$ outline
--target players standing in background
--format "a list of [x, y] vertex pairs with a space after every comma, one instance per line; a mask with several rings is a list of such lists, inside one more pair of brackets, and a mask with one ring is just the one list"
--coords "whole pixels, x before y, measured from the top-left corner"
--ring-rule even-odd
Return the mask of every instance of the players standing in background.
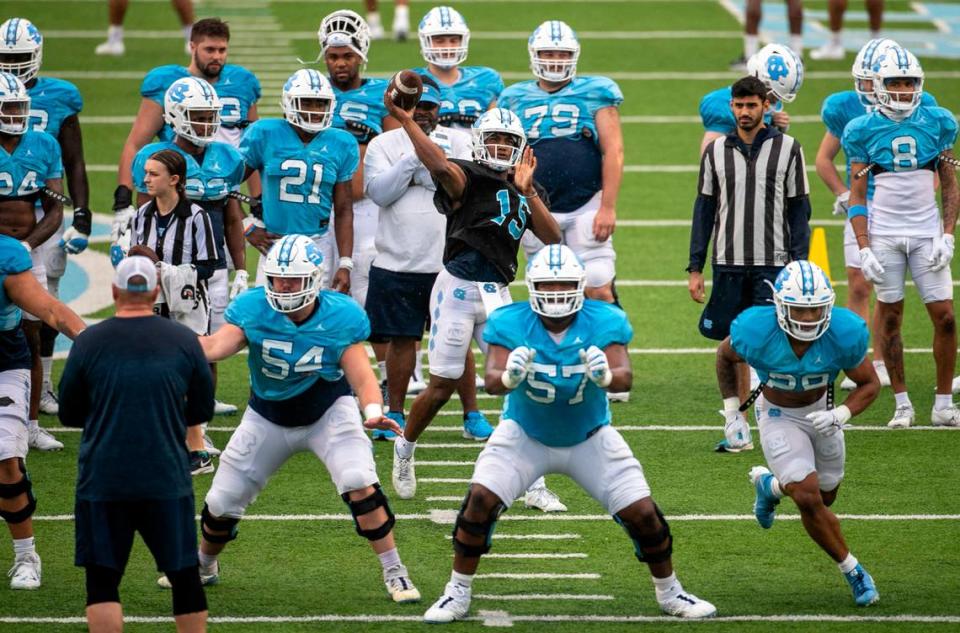
[[[954, 252], [954, 234], [960, 198], [952, 157], [959, 127], [952, 113], [944, 108], [921, 106], [924, 73], [913, 53], [893, 45], [874, 64], [873, 85], [877, 109], [850, 122], [843, 131], [842, 144], [854, 177], [850, 191], [848, 215], [859, 247], [862, 274], [876, 289], [877, 348], [881, 349], [895, 397], [895, 414], [887, 425], [896, 429], [911, 426], [916, 416], [906, 388], [901, 331], [906, 272], [908, 268], [933, 325], [933, 353], [936, 370], [936, 398], [930, 421], [936, 426], [960, 426], [960, 410], [953, 404], [951, 391], [957, 348], [950, 263]], [[871, 205], [867, 207], [867, 170], [873, 173], [874, 192]], [[941, 184], [942, 221], [936, 200], [935, 173]]]
[[[847, 8], [848, 0], [828, 0], [828, 7], [830, 40], [822, 46], [809, 52], [813, 60], [840, 60], [844, 58], [845, 52], [843, 44], [843, 17]], [[871, 39], [878, 39], [883, 20], [884, 0], [865, 0], [866, 10], [868, 15], [870, 35]]]
[[[747, 69], [747, 62], [757, 51], [759, 47], [759, 27], [762, 17], [762, 0], [745, 0], [744, 41], [743, 55], [731, 62], [730, 69], [735, 72], [742, 72]], [[802, 0], [785, 0], [787, 5], [790, 40], [790, 48], [795, 51], [798, 57], [802, 56], [803, 48], [802, 32], [803, 14]]]
[[456, 519], [453, 537], [454, 557], [453, 572], [443, 594], [423, 616], [427, 623], [444, 623], [465, 618], [470, 608], [473, 581], [481, 556], [490, 550], [492, 534], [500, 514], [538, 477], [555, 472], [567, 474], [605, 508], [632, 539], [637, 559], [649, 566], [661, 611], [681, 618], [707, 618], [716, 614], [716, 607], [684, 591], [672, 568], [672, 539], [667, 521], [652, 498], [641, 466], [620, 434], [610, 424], [610, 410], [604, 390], [629, 391], [632, 375], [627, 347], [633, 331], [624, 312], [606, 303], [583, 298], [587, 271], [570, 248], [559, 244], [545, 247], [532, 258], [525, 272], [530, 301], [503, 306], [489, 317], [482, 336], [489, 346], [485, 376], [488, 393], [507, 394], [502, 420], [476, 462], [469, 489]]
[[[747, 363], [758, 371], [763, 385], [762, 397], [757, 400], [758, 424], [764, 455], [770, 469], [757, 465], [749, 473], [756, 492], [754, 512], [760, 526], [768, 530], [773, 525], [775, 508], [783, 496], [791, 496], [800, 512], [802, 522], [809, 536], [834, 560], [851, 587], [856, 604], [865, 607], [880, 599], [872, 579], [848, 549], [837, 516], [830, 510], [844, 476], [845, 448], [843, 425], [866, 408], [876, 399], [881, 387], [867, 355], [868, 330], [863, 319], [845, 308], [834, 308], [835, 294], [824, 272], [816, 265], [802, 259], [788, 264], [775, 279], [774, 306], [752, 306], [737, 317], [717, 351], [717, 375], [723, 397], [739, 403], [736, 365]], [[858, 384], [841, 406], [833, 408], [833, 384], [841, 369]]]
[[[794, 102], [802, 85], [804, 73], [803, 62], [790, 48], [777, 44], [769, 44], [748, 59], [746, 65], [746, 74], [758, 77], [767, 85], [769, 106], [764, 115], [764, 123], [769, 126], [773, 126], [784, 132], [788, 131], [790, 120], [789, 114], [782, 109], [784, 103]], [[737, 123], [731, 109], [731, 87], [727, 86], [708, 93], [700, 100], [699, 111], [705, 132], [700, 147], [701, 156], [709, 143], [717, 138], [734, 133], [737, 128]]]
[[[99, 55], [122, 56], [125, 52], [125, 46], [123, 40], [123, 24], [129, 0], [108, 0], [108, 26], [107, 40], [96, 47], [95, 53]], [[171, 2], [181, 21], [185, 42], [184, 47], [187, 54], [191, 54], [191, 26], [194, 21], [193, 5], [191, 0], [172, 0]]]
[[[409, 19], [409, 0], [395, 0], [395, 7], [394, 18], [392, 28], [393, 37], [399, 42], [405, 41], [408, 36], [410, 30]], [[370, 27], [371, 39], [378, 40], [383, 38], [385, 34], [378, 9], [378, 0], [366, 0], [364, 2], [367, 12], [367, 22]]]
[[[31, 99], [29, 128], [33, 130], [46, 132], [58, 140], [60, 147], [68, 188], [74, 207], [73, 225], [65, 234], [61, 226], [36, 252], [46, 271], [47, 289], [55, 297], [59, 297], [59, 283], [66, 269], [66, 255], [80, 253], [86, 248], [91, 228], [92, 215], [89, 209], [89, 189], [83, 150], [81, 129], [78, 116], [83, 106], [82, 96], [73, 84], [61, 79], [38, 76], [42, 61], [43, 38], [39, 30], [29, 20], [13, 17], [0, 25], [0, 72], [8, 72], [18, 77], [24, 84]], [[43, 413], [55, 415], [59, 408], [51, 381], [52, 359], [57, 330], [28, 317], [24, 323], [32, 352], [39, 350], [42, 379], [33, 385], [31, 392], [33, 419], [37, 419], [36, 406]], [[32, 447], [44, 450], [63, 447], [45, 432], [34, 436]]]

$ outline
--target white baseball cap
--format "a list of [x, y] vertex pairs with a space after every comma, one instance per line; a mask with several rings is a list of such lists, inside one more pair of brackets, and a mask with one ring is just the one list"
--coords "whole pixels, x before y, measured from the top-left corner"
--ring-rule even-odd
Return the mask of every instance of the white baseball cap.
[[[158, 281], [158, 273], [155, 265], [149, 258], [141, 256], [130, 256], [123, 259], [116, 268], [113, 285], [119, 289], [131, 292], [150, 292], [156, 288]], [[143, 283], [131, 283], [131, 279], [141, 277], [147, 281]]]

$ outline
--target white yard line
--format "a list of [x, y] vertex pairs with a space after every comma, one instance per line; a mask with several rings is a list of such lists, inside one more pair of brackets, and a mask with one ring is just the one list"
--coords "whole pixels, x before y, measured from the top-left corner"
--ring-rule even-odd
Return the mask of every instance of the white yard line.
[[589, 557], [586, 553], [495, 553], [484, 554], [484, 559], [576, 559], [585, 559]]
[[[615, 599], [613, 595], [597, 594], [580, 594], [559, 593], [555, 594], [472, 594], [474, 599], [497, 601], [556, 601], [561, 600], [584, 601], [610, 601]], [[489, 554], [484, 557], [489, 557]]]
[[478, 579], [545, 579], [568, 580], [599, 580], [602, 574], [594, 573], [484, 573], [474, 576]]
[[[876, 522], [920, 521], [960, 521], [960, 514], [837, 514], [840, 520]], [[257, 514], [245, 515], [243, 521], [281, 522], [353, 521], [352, 514], [281, 514], [277, 515]], [[537, 513], [539, 514], [504, 514], [497, 520], [506, 522], [519, 521], [575, 522], [580, 521], [608, 521], [612, 518], [607, 514], [589, 515]], [[757, 520], [753, 514], [688, 514], [667, 516], [669, 521], [692, 522], [751, 522]], [[437, 523], [452, 523], [457, 515], [455, 510], [436, 509], [426, 513], [406, 514], [400, 513], [395, 516], [400, 520], [428, 520]], [[31, 520], [47, 522], [70, 522], [75, 518], [71, 513], [58, 515], [34, 515]], [[800, 514], [778, 513], [777, 520], [800, 520]], [[419, 478], [420, 482], [429, 481], [424, 478]]]

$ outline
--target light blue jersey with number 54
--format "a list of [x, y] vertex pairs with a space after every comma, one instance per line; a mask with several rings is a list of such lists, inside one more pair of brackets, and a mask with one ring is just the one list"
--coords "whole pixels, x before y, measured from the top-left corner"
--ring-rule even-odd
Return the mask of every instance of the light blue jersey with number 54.
[[632, 337], [632, 329], [624, 312], [611, 304], [587, 299], [559, 343], [554, 340], [528, 302], [518, 302], [497, 309], [488, 319], [483, 335], [485, 342], [512, 350], [522, 345], [537, 351], [530, 371], [523, 382], [507, 396], [502, 417], [517, 422], [529, 436], [548, 446], [571, 446], [586, 440], [589, 433], [598, 427], [610, 423], [610, 413], [605, 391], [589, 381], [579, 352], [593, 345], [603, 349], [612, 344], [627, 345]]

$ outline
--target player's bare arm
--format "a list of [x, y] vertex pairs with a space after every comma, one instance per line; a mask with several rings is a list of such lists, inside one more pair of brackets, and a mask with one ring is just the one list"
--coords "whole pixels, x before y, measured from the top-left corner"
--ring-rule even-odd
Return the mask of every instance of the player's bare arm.
[[347, 348], [341, 356], [340, 364], [351, 387], [358, 398], [363, 415], [365, 428], [388, 430], [398, 434], [403, 433], [397, 422], [383, 415], [383, 403], [379, 383], [371, 367], [364, 344], [356, 343]]
[[[43, 196], [42, 201], [43, 216], [37, 223], [23, 241], [27, 242], [33, 249], [44, 243], [56, 232], [63, 222], [63, 203], [51, 196]], [[45, 180], [45, 187], [57, 193], [63, 193], [62, 179], [57, 178]]]
[[224, 210], [224, 226], [226, 246], [236, 270], [245, 270], [246, 266], [243, 224], [244, 213], [239, 201], [235, 199], [229, 199]]
[[632, 382], [633, 376], [627, 348], [621, 344], [612, 344], [603, 349], [605, 355], [612, 375], [612, 379], [606, 389], [612, 392], [622, 392], [629, 391], [632, 387]]
[[828, 131], [824, 135], [818, 149], [815, 160], [816, 172], [823, 182], [834, 195], [838, 196], [847, 191], [847, 187], [838, 173], [833, 161], [840, 151], [841, 147], [841, 140]]
[[562, 239], [562, 231], [535, 189], [533, 175], [538, 164], [532, 148], [527, 145], [520, 160], [516, 167], [513, 176], [514, 185], [522, 195], [526, 196], [531, 210], [530, 227], [535, 236], [547, 245], [560, 243]]
[[61, 125], [58, 140], [61, 148], [63, 165], [70, 196], [76, 208], [89, 208], [89, 186], [83, 150], [82, 134], [78, 116], [74, 114], [66, 118]]
[[[851, 207], [862, 205], [865, 206], [867, 201], [866, 198], [868, 174], [864, 173], [867, 169], [869, 165], [862, 163], [851, 163], [850, 168], [852, 176], [850, 192], [849, 205]], [[860, 249], [869, 247], [868, 225], [867, 216], [857, 215], [850, 218], [850, 221]], [[861, 177], [856, 176], [863, 173]]]
[[15, 304], [30, 313], [37, 316], [44, 322], [68, 337], [73, 339], [87, 327], [80, 317], [64, 304], [51, 296], [38, 282], [31, 271], [26, 271], [18, 274], [8, 275], [3, 282], [4, 289]]
[[844, 370], [845, 374], [857, 384], [856, 388], [851, 392], [843, 403], [850, 411], [851, 415], [855, 416], [864, 411], [878, 397], [881, 387], [873, 363], [869, 357], [865, 357], [863, 361], [856, 368]]
[[[955, 168], [948, 160], [939, 160], [937, 172], [941, 183], [941, 202], [943, 218], [943, 232], [953, 235], [958, 217], [958, 207], [960, 207], [960, 192], [955, 173]], [[951, 160], [953, 156], [952, 148], [940, 153]]]
[[719, 387], [722, 398], [739, 398], [738, 391], [738, 364], [745, 362], [735, 351], [732, 347], [729, 336], [721, 342], [718, 347], [716, 357], [716, 369]]
[[150, 142], [162, 128], [164, 123], [162, 106], [147, 98], [143, 98], [134, 122], [122, 150], [119, 162], [117, 184], [133, 190], [132, 164], [138, 151]]
[[[336, 183], [333, 190], [333, 207], [335, 238], [338, 251], [342, 257], [349, 257], [353, 252], [353, 181]], [[350, 274], [348, 269], [338, 268], [333, 276], [332, 289], [341, 293], [348, 294], [350, 290]]]
[[624, 155], [623, 139], [618, 107], [610, 106], [596, 111], [595, 120], [599, 138], [599, 145], [602, 156], [602, 191], [600, 207], [594, 219], [593, 228], [594, 237], [599, 242], [605, 241], [614, 233], [616, 218], [616, 205], [623, 175]]
[[488, 349], [484, 373], [485, 391], [492, 395], [502, 395], [511, 391], [502, 383], [502, 377], [510, 351], [504, 347], [495, 344], [491, 344]]
[[712, 131], [706, 131], [701, 141], [700, 148], [700, 155], [702, 156], [705, 150], [710, 143], [715, 140], [724, 136], [724, 134], [720, 132]]
[[206, 358], [210, 362], [217, 362], [225, 359], [241, 351], [247, 344], [246, 336], [242, 328], [226, 322], [217, 332], [211, 335], [198, 337], [202, 349]]

